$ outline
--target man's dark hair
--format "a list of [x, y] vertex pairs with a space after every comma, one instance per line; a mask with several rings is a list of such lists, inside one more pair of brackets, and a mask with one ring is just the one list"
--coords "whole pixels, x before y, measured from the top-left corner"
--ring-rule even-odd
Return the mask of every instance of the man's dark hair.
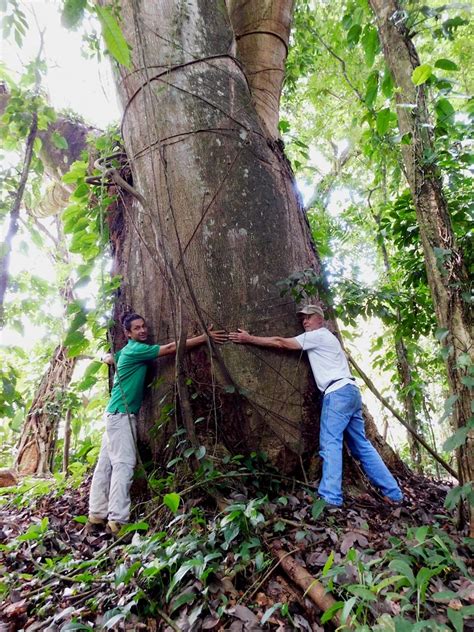
[[136, 313], [127, 313], [122, 317], [121, 321], [122, 325], [127, 331], [131, 331], [131, 323], [135, 320], [136, 320], [140, 319], [144, 321], [145, 319], [140, 315]]

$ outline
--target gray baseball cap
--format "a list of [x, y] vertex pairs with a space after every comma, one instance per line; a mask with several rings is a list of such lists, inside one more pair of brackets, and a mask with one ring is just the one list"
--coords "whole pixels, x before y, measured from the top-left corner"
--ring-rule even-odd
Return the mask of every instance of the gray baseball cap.
[[306, 305], [297, 311], [297, 314], [310, 315], [317, 314], [324, 318], [324, 313], [322, 308], [318, 305]]

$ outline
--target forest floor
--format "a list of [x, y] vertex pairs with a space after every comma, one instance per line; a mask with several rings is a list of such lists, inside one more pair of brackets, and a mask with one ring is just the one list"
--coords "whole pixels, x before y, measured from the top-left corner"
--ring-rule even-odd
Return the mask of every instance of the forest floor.
[[342, 510], [324, 507], [305, 485], [240, 469], [188, 487], [180, 493], [141, 503], [136, 510], [137, 519], [123, 539], [115, 540], [104, 533], [90, 533], [85, 525], [90, 477], [76, 488], [64, 485], [38, 497], [31, 492], [4, 494], [0, 517], [0, 632], [45, 630], [65, 632], [69, 630], [230, 630], [234, 632], [265, 629], [315, 631], [336, 629], [404, 631], [474, 629], [474, 584], [472, 580], [472, 542], [456, 530], [454, 518], [442, 508], [448, 486], [415, 475], [402, 481], [405, 498], [402, 506], [392, 507], [370, 492], [361, 497], [348, 497]]

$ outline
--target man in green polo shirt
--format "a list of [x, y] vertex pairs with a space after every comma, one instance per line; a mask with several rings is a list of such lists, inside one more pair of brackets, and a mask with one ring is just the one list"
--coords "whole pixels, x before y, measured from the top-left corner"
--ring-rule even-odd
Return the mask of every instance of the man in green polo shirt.
[[[145, 379], [149, 362], [163, 356], [176, 354], [177, 346], [175, 342], [160, 346], [146, 344], [148, 333], [147, 325], [140, 315], [134, 313], [125, 315], [122, 322], [128, 341], [126, 346], [115, 354], [116, 372], [110, 399], [104, 417], [106, 426], [102, 441], [99, 457], [92, 480], [89, 502], [89, 525], [105, 525], [106, 520], [109, 530], [113, 533], [118, 533], [122, 525], [128, 523], [130, 511], [130, 488], [136, 461], [136, 415], [140, 408], [144, 393]], [[207, 333], [186, 340], [186, 350], [200, 346], [207, 341], [209, 335], [219, 345], [228, 339], [224, 331], [212, 331], [211, 327]], [[113, 354], [107, 354], [102, 360], [108, 364], [114, 364]]]

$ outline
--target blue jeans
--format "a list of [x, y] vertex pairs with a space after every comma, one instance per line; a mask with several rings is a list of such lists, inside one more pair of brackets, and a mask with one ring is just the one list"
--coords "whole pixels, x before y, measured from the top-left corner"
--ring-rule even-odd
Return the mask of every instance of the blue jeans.
[[322, 476], [318, 490], [320, 496], [329, 503], [338, 506], [342, 505], [343, 500], [342, 491], [342, 460], [343, 438], [344, 432], [347, 443], [352, 455], [359, 460], [369, 480], [377, 487], [391, 500], [400, 501], [403, 497], [400, 488], [378, 453], [365, 435], [364, 420], [362, 416], [362, 404], [359, 389], [355, 386], [348, 384], [324, 396], [320, 424], [320, 454], [323, 460], [323, 469]]

